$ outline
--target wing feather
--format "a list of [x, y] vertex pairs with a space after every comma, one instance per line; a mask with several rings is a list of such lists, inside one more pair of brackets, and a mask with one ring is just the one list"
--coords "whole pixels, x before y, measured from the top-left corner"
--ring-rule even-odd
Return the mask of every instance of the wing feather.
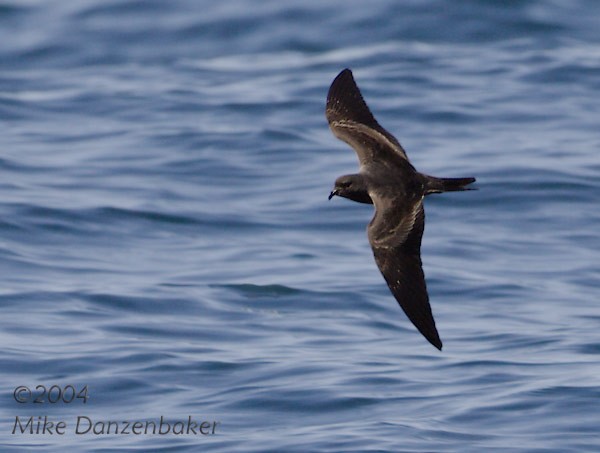
[[354, 80], [352, 73], [349, 69], [345, 69], [334, 79], [328, 92], [326, 108], [326, 116], [332, 131], [336, 137], [344, 141], [354, 148], [358, 155], [361, 164], [380, 157], [384, 159], [394, 159], [401, 158], [408, 161], [406, 153], [396, 138], [381, 126], [376, 120], [371, 112]]
[[[418, 202], [415, 206], [411, 214], [403, 216], [396, 228], [391, 235], [386, 238], [374, 236], [374, 230], [381, 233], [385, 230], [377, 225], [377, 213], [375, 214], [374, 221], [369, 227], [369, 238], [376, 262], [393, 295], [409, 319], [426, 339], [438, 349], [442, 350], [442, 344], [436, 326], [429, 301], [420, 253], [420, 248], [424, 225], [425, 216], [422, 202]], [[377, 199], [375, 203], [377, 209]]]

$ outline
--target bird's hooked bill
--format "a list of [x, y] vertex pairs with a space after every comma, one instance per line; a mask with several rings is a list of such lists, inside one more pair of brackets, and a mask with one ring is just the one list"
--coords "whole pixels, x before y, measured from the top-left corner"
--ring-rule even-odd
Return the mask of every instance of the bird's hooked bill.
[[331, 200], [334, 196], [338, 195], [338, 189], [333, 189], [335, 190], [332, 190], [328, 197], [328, 200]]

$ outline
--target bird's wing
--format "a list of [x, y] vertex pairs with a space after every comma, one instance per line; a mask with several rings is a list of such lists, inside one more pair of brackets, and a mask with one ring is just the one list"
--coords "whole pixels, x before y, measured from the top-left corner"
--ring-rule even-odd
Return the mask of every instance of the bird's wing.
[[[429, 301], [420, 254], [421, 239], [423, 234], [425, 217], [422, 200], [418, 200], [409, 211], [391, 218], [389, 211], [385, 213], [385, 218], [379, 217], [377, 212], [369, 227], [369, 238], [376, 262], [392, 293], [409, 319], [426, 339], [438, 349], [442, 350], [442, 343], [438, 334]], [[376, 210], [379, 201], [375, 199]]]
[[361, 165], [368, 163], [375, 159], [382, 159], [388, 161], [400, 158], [409, 161], [406, 153], [396, 138], [382, 127], [377, 122], [364, 100], [350, 70], [345, 68], [333, 81], [328, 93], [326, 107], [326, 116], [333, 134], [338, 138], [344, 141], [354, 148], [358, 155]]

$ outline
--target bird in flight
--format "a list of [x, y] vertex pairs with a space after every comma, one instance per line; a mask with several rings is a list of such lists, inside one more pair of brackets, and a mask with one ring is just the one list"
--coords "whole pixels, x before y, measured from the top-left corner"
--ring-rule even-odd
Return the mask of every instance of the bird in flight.
[[409, 319], [426, 339], [440, 351], [442, 346], [430, 306], [420, 255], [420, 250], [425, 220], [423, 197], [433, 193], [469, 190], [466, 186], [476, 181], [474, 177], [456, 178], [437, 178], [418, 172], [410, 162], [405, 151], [396, 138], [377, 122], [363, 98], [350, 70], [345, 68], [333, 81], [328, 93], [326, 107], [326, 117], [334, 135], [351, 146], [357, 154], [359, 162], [359, 173], [338, 177], [328, 199], [337, 195], [361, 203], [374, 204], [375, 213], [367, 228], [367, 233], [376, 263], [395, 298]]

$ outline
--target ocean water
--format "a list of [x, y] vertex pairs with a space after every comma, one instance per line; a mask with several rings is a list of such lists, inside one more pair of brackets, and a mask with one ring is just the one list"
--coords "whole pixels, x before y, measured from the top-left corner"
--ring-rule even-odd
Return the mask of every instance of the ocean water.
[[[483, 1], [269, 1], [0, 0], [0, 290], [0, 451], [345, 452], [600, 452], [600, 177], [600, 62], [599, 3], [591, 0]], [[326, 200], [336, 177], [357, 170], [355, 153], [330, 133], [324, 115], [325, 94], [334, 76], [349, 66], [379, 122], [398, 137], [418, 170], [437, 176], [476, 176], [478, 191], [430, 196], [426, 201], [427, 222], [422, 253], [432, 306], [444, 347], [441, 353], [428, 344], [406, 319], [375, 266], [365, 232], [373, 208], [340, 199]], [[103, 434], [102, 421], [161, 422], [206, 422], [204, 434]], [[31, 427], [44, 417], [65, 424], [64, 434], [15, 430], [17, 418]], [[13, 392], [22, 385], [34, 392], [25, 402], [16, 402]]]

